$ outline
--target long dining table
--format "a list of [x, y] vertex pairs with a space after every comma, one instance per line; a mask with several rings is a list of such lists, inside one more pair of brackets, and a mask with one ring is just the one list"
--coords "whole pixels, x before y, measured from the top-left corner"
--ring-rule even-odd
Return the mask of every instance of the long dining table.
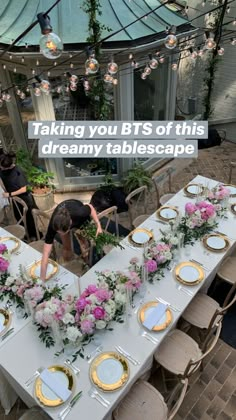
[[[151, 283], [147, 282], [147, 287], [144, 302], [152, 301], [158, 296], [179, 310], [172, 311], [173, 320], [169, 327], [159, 332], [151, 333], [158, 340], [157, 344], [144, 338], [142, 334], [144, 330], [137, 317], [137, 312], [134, 308], [131, 314], [123, 324], [112, 322], [113, 331], [105, 331], [101, 334], [103, 351], [114, 351], [117, 345], [121, 346], [136, 359], [140, 361], [139, 365], [129, 364], [129, 378], [125, 385], [116, 391], [102, 394], [111, 402], [108, 408], [104, 407], [89, 395], [92, 384], [90, 377], [90, 365], [86, 358], [96, 347], [93, 341], [85, 347], [85, 358], [78, 357], [74, 363], [80, 370], [80, 374], [76, 378], [75, 392], [83, 391], [82, 396], [67, 416], [68, 420], [84, 417], [96, 420], [109, 419], [113, 410], [126, 394], [139, 377], [148, 377], [153, 361], [153, 355], [164, 338], [176, 324], [181, 315], [199, 290], [206, 292], [212, 282], [223, 259], [233, 251], [236, 240], [236, 216], [228, 209], [227, 219], [219, 218], [217, 230], [227, 235], [231, 245], [225, 252], [217, 253], [210, 253], [206, 251], [201, 240], [196, 241], [193, 246], [189, 245], [182, 249], [178, 262], [188, 261], [192, 258], [201, 264], [204, 270], [204, 280], [194, 286], [189, 286], [191, 294], [180, 288], [173, 271], [165, 269], [163, 279]], [[14, 394], [18, 396], [30, 407], [39, 403], [34, 394], [34, 384], [27, 388], [25, 384], [26, 380], [40, 367], [46, 368], [56, 364], [62, 364], [67, 357], [63, 354], [55, 357], [55, 352], [60, 349], [55, 347], [47, 348], [39, 341], [37, 329], [30, 318], [23, 320], [16, 319], [13, 313], [14, 333], [0, 344], [0, 382], [3, 377], [11, 387]], [[137, 257], [141, 264], [143, 256], [142, 249], [131, 247], [126, 237], [122, 242], [124, 249], [114, 248], [86, 273], [80, 279], [80, 288], [82, 292], [89, 284], [96, 283], [97, 273], [106, 270], [121, 270], [127, 271], [131, 258]], [[12, 259], [10, 269], [11, 274], [17, 274], [19, 264], [26, 264], [39, 259], [41, 254], [36, 251], [28, 245], [22, 243], [22, 253]], [[58, 283], [66, 285], [65, 293], [77, 294], [75, 276], [60, 266], [57, 276]], [[156, 242], [161, 236], [160, 230], [164, 228], [154, 213], [140, 226], [152, 231]], [[173, 206], [177, 206], [181, 215], [184, 215], [185, 204], [195, 200], [185, 196], [185, 192], [182, 188], [167, 204]], [[207, 185], [210, 189], [217, 185], [218, 181], [209, 179], [198, 175], [191, 183]], [[42, 407], [52, 419], [57, 419], [63, 407], [50, 408]], [[15, 399], [9, 397], [7, 402], [1, 401], [7, 413]], [[141, 302], [140, 296], [136, 294], [134, 300], [137, 308]], [[0, 236], [7, 236], [6, 232], [1, 228]], [[230, 201], [234, 203], [234, 197]], [[53, 278], [48, 283], [53, 282]]]

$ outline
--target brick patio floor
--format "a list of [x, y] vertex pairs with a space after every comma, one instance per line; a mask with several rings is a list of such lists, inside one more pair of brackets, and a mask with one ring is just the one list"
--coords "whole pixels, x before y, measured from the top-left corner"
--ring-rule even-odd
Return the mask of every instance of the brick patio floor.
[[[236, 420], [236, 350], [221, 340], [219, 340], [214, 350], [207, 358], [203, 372], [197, 372], [190, 380], [190, 386], [184, 401], [177, 415], [174, 420]], [[190, 165], [180, 171], [177, 176], [173, 178], [173, 191], [178, 191], [198, 174], [226, 183], [228, 182], [230, 162], [236, 160], [236, 144], [228, 142], [224, 142], [221, 146], [199, 151], [199, 157], [193, 161]], [[18, 400], [10, 414], [6, 417], [0, 405], [0, 420], [18, 420], [26, 408], [22, 401]], [[87, 192], [85, 193], [76, 193], [56, 196], [56, 203], [73, 196], [84, 202], [89, 202], [92, 193]], [[150, 380], [164, 395], [164, 388], [157, 370]], [[149, 204], [149, 213], [154, 212], [156, 208], [154, 199], [151, 193], [152, 198]], [[127, 216], [121, 214], [120, 223], [128, 226]], [[232, 179], [232, 183], [236, 184], [236, 169]]]

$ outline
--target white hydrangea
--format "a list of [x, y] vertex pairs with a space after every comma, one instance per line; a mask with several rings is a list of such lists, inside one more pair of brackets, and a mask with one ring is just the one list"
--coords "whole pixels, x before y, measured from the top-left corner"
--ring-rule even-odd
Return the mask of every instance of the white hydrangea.
[[76, 338], [82, 337], [82, 336], [81, 332], [77, 328], [73, 326], [69, 326], [67, 329], [66, 334], [66, 338], [71, 341], [74, 342], [78, 339]]
[[92, 305], [94, 305], [98, 303], [98, 300], [95, 294], [93, 294], [89, 296], [89, 300], [90, 300]]
[[75, 319], [74, 316], [69, 313], [66, 313], [62, 319], [62, 320], [64, 323], [65, 324], [74, 323]]
[[115, 291], [115, 302], [119, 305], [124, 305], [126, 302], [126, 295], [125, 293], [121, 293], [117, 291]]
[[17, 286], [14, 286], [13, 285], [12, 290], [14, 293], [18, 290]]
[[15, 279], [13, 277], [9, 276], [6, 281], [5, 284], [7, 286], [9, 286], [15, 282]]
[[104, 306], [104, 308], [107, 313], [112, 319], [115, 314], [116, 310], [116, 305], [114, 301], [113, 300], [109, 300]]

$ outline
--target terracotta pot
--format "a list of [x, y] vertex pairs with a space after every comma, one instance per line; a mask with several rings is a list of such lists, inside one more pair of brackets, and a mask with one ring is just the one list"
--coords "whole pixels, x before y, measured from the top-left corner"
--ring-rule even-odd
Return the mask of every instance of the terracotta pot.
[[45, 192], [41, 194], [32, 192], [35, 202], [39, 210], [46, 211], [50, 210], [51, 209], [55, 206], [54, 199], [54, 195], [51, 189], [47, 192]]

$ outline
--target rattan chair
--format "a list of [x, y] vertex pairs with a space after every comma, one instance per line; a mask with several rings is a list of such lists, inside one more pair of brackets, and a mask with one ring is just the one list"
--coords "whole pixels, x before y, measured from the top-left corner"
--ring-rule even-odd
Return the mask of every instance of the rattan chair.
[[189, 380], [182, 381], [182, 387], [181, 392], [173, 407], [169, 409], [167, 404], [159, 391], [146, 381], [140, 380], [134, 384], [130, 391], [124, 398], [113, 413], [113, 420], [128, 420], [132, 419], [137, 420], [142, 420], [146, 419], [151, 420], [169, 420], [173, 419], [180, 407], [184, 399], [187, 389], [188, 381]]
[[163, 368], [180, 378], [184, 379], [189, 377], [201, 367], [204, 359], [213, 349], [218, 341], [222, 325], [220, 321], [216, 327], [216, 331], [214, 336], [211, 335], [207, 341], [207, 346], [203, 352], [196, 341], [184, 332], [178, 329], [172, 330], [165, 338], [154, 355], [156, 362]]
[[12, 220], [16, 221], [14, 213], [14, 206], [17, 211], [19, 215], [19, 220], [14, 224], [9, 225], [3, 228], [6, 230], [12, 235], [15, 236], [21, 240], [23, 240], [26, 235], [28, 242], [29, 240], [29, 233], [28, 235], [26, 216], [28, 209], [28, 207], [24, 201], [19, 197], [15, 196], [15, 197], [9, 197], [11, 216]]
[[145, 220], [151, 215], [147, 214], [147, 186], [142, 186], [133, 191], [127, 196], [125, 201], [128, 206], [128, 211], [131, 229], [135, 228], [145, 221]]
[[[166, 168], [164, 167], [158, 171], [152, 178], [154, 185], [156, 193], [156, 200], [157, 209], [161, 206], [162, 206], [168, 201], [175, 195], [172, 191], [172, 177], [173, 169], [170, 167]], [[161, 195], [161, 189], [166, 182], [168, 185], [168, 193]]]
[[197, 328], [199, 333], [199, 342], [202, 349], [204, 350], [206, 346], [207, 337], [213, 332], [217, 324], [222, 321], [223, 317], [229, 309], [236, 301], [236, 295], [235, 291], [236, 287], [236, 282], [227, 295], [224, 302], [222, 308], [219, 303], [206, 294], [199, 292], [194, 298], [188, 306], [182, 315], [182, 319], [190, 325], [188, 326], [193, 326]]
[[[37, 209], [32, 209], [32, 213], [35, 226], [36, 232], [37, 241], [33, 241], [29, 243], [29, 245], [38, 251], [42, 253], [43, 252], [44, 242], [45, 244], [44, 239], [47, 232], [48, 227], [50, 220], [50, 215], [41, 210]], [[57, 254], [54, 243], [53, 244], [51, 255], [54, 261], [58, 260], [57, 255]]]
[[236, 274], [235, 276], [236, 270], [236, 256], [229, 256], [224, 259], [217, 272], [217, 277], [220, 279], [225, 281], [231, 285], [234, 285], [236, 281]]

